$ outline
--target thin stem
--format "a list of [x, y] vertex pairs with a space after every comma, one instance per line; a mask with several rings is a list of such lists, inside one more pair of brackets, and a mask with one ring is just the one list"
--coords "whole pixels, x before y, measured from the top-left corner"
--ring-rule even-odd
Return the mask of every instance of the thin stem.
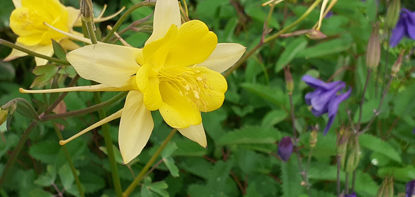
[[243, 57], [236, 62], [224, 75], [225, 77], [230, 75], [233, 71], [240, 67], [244, 62], [260, 48], [261, 48], [263, 44], [267, 43], [279, 37], [284, 33], [291, 29], [297, 25], [307, 17], [312, 11], [321, 1], [322, 0], [316, 0], [306, 11], [303, 15], [291, 24], [284, 28], [278, 32], [262, 40], [252, 49], [245, 53]]
[[145, 176], [145, 175], [152, 165], [156, 160], [162, 151], [166, 146], [168, 143], [172, 138], [177, 131], [177, 129], [172, 129], [168, 136], [167, 137], [153, 155], [133, 181], [124, 192], [123, 195], [125, 197], [129, 196], [131, 193]]
[[[3, 172], [0, 178], [0, 188], [7, 176], [7, 174], [10, 170], [11, 166], [13, 166], [22, 149], [28, 138], [31, 132], [36, 126], [38, 122], [38, 121], [35, 120], [31, 122], [31, 123], [26, 130], [25, 130], [16, 147], [13, 151], [12, 154], [8, 160], [3, 170]], [[39, 115], [39, 119], [41, 119], [44, 114], [47, 114], [51, 112], [64, 98], [67, 94], [67, 91], [66, 93], [62, 93], [55, 102], [46, 109], [45, 112]], [[73, 86], [79, 78], [79, 75], [76, 75], [71, 81], [69, 85], [67, 86]]]
[[349, 194], [349, 174], [350, 173], [346, 172], [345, 183], [345, 190], [346, 194]]
[[[68, 163], [72, 173], [75, 179], [75, 182], [77, 186], [80, 196], [83, 197], [85, 196], [83, 188], [78, 175], [75, 167], [73, 163], [70, 155], [65, 145], [63, 145], [62, 148], [66, 159]], [[54, 128], [56, 133], [59, 139], [59, 140], [63, 140], [63, 137], [60, 130], [59, 129], [55, 123]]]
[[[113, 183], [116, 194], [117, 197], [121, 197], [122, 195], [122, 189], [118, 172], [117, 164], [115, 160], [115, 156], [113, 148], [113, 145], [108, 125], [104, 124], [102, 127], [103, 135], [106, 147], [108, 158], [110, 165]], [[98, 111], [99, 114], [99, 118], [102, 119], [106, 117], [106, 115], [105, 111], [101, 109], [101, 110]], [[96, 102], [101, 102], [100, 99], [100, 92], [96, 92], [98, 93], [95, 93], [95, 98]]]
[[37, 57], [51, 61], [57, 63], [65, 65], [70, 65], [70, 63], [68, 61], [55, 58], [44, 55], [30, 50], [18, 45], [12, 43], [3, 39], [0, 39], [0, 44], [8, 47], [11, 48], [21, 51], [28, 54], [29, 55]]
[[360, 124], [362, 116], [364, 100], [365, 98], [365, 94], [367, 90], [367, 88], [371, 74], [372, 70], [370, 68], [367, 73], [366, 80], [365, 82], [363, 91], [360, 103], [358, 123], [357, 124], [357, 128], [359, 131], [360, 127]]
[[136, 4], [128, 9], [120, 18], [113, 27], [104, 38], [102, 41], [104, 42], [108, 42], [112, 37], [115, 31], [116, 32], [122, 24], [133, 11], [141, 7], [146, 6], [151, 6], [155, 5], [155, 3], [147, 1], [144, 1], [137, 4]]
[[352, 178], [352, 182], [351, 193], [353, 193], [355, 189], [356, 175], [357, 170], [356, 169], [353, 171]]
[[340, 173], [341, 171], [341, 156], [339, 155], [336, 156], [337, 168], [336, 180], [337, 186], [337, 196], [340, 197], [341, 191]]
[[125, 97], [126, 93], [127, 92], [121, 92], [121, 93], [108, 100], [92, 106], [82, 109], [68, 112], [59, 114], [54, 114], [46, 115], [42, 117], [41, 121], [47, 121], [56, 119], [60, 119], [68, 117], [77, 116], [81, 115], [86, 114], [97, 111], [106, 106], [107, 106], [111, 105], [117, 102], [121, 99]]
[[[310, 196], [311, 196], [310, 189], [310, 185], [308, 181], [307, 171], [306, 170], [303, 166], [302, 163], [302, 159], [299, 151], [295, 151], [297, 158], [298, 166], [301, 172], [302, 178], [305, 184], [306, 189], [309, 195]], [[292, 129], [294, 137], [294, 147], [297, 147], [298, 134], [295, 127], [295, 118], [293, 101], [292, 97], [292, 93], [289, 93], [290, 112], [291, 115]]]
[[84, 18], [83, 16], [83, 20], [86, 26], [86, 29], [87, 31], [92, 44], [97, 44], [97, 38], [95, 32], [95, 25], [92, 18]]

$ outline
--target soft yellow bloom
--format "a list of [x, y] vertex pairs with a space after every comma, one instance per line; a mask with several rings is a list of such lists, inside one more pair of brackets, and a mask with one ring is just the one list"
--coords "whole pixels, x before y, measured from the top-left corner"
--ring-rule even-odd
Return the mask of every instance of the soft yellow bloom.
[[194, 20], [181, 24], [181, 20], [178, 2], [174, 0], [157, 0], [154, 16], [153, 32], [143, 49], [101, 43], [80, 48], [69, 53], [67, 58], [81, 77], [98, 82], [100, 85], [47, 90], [20, 90], [26, 93], [37, 93], [71, 91], [129, 91], [123, 109], [80, 132], [82, 134], [116, 118], [121, 117], [119, 132], [119, 146], [124, 162], [128, 163], [140, 153], [149, 139], [154, 126], [150, 111], [159, 110], [166, 123], [175, 128], [183, 135], [206, 148], [207, 142], [202, 123], [201, 112], [209, 112], [217, 109], [222, 105], [227, 87], [226, 80], [220, 73], [232, 66], [245, 52], [245, 47], [235, 43], [217, 43], [217, 37], [202, 21]]
[[[66, 7], [59, 2], [59, 0], [13, 0], [15, 7], [10, 17], [10, 26], [14, 33], [18, 35], [16, 42], [16, 44], [36, 52], [49, 56], [53, 55], [52, 39], [58, 42], [60, 42], [63, 47], [71, 50], [77, 48], [77, 45], [69, 40], [67, 36], [60, 33], [52, 29], [45, 24], [47, 24], [66, 32], [71, 32], [73, 27], [79, 16], [79, 11], [72, 7]], [[4, 60], [7, 61], [23, 56], [28, 55], [20, 51], [13, 49], [12, 53]], [[43, 65], [47, 63], [47, 60], [35, 58], [37, 65]]]

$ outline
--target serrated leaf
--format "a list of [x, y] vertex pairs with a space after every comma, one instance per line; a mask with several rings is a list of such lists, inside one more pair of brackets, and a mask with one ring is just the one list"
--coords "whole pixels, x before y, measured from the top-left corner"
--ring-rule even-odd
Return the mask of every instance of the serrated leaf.
[[344, 51], [350, 48], [352, 46], [351, 45], [350, 41], [343, 39], [335, 39], [337, 40], [326, 41], [328, 42], [323, 42], [314, 46], [307, 48], [298, 53], [297, 57], [302, 57], [307, 59], [312, 58], [317, 58], [339, 53]]
[[239, 129], [232, 132], [229, 132], [220, 137], [217, 141], [218, 146], [219, 145], [244, 144], [271, 144], [275, 143], [279, 138], [280, 140], [280, 132], [277, 130], [273, 128], [268, 127], [244, 127], [246, 128]]
[[44, 163], [49, 164], [54, 164], [55, 161], [60, 149], [60, 146], [57, 141], [49, 140], [46, 140], [42, 141], [32, 145], [29, 150], [29, 154], [34, 158]]
[[299, 196], [303, 193], [303, 189], [304, 189], [301, 185], [302, 178], [301, 177], [299, 167], [298, 169], [297, 158], [293, 156], [286, 162], [282, 162], [281, 167], [282, 179], [282, 183], [283, 197], [290, 197]]
[[59, 170], [58, 173], [63, 186], [66, 189], [64, 190], [69, 190], [72, 186], [75, 180], [71, 170], [68, 164], [64, 164]]
[[361, 146], [371, 150], [375, 152], [377, 152], [395, 161], [400, 163], [402, 160], [400, 154], [387, 142], [382, 140], [377, 137], [368, 134], [364, 134], [360, 136], [359, 137], [359, 142]]
[[55, 166], [49, 165], [47, 167], [47, 171], [46, 173], [41, 175], [35, 180], [35, 184], [39, 185], [40, 186], [47, 187], [51, 185], [55, 182], [56, 176], [56, 170]]
[[171, 157], [166, 157], [168, 158], [163, 158], [163, 161], [166, 166], [170, 172], [173, 177], [178, 177], [179, 175], [179, 170], [175, 164], [175, 162], [173, 158]]
[[282, 110], [274, 110], [267, 113], [262, 120], [262, 127], [272, 127], [285, 119], [288, 115], [288, 114], [286, 111]]
[[278, 72], [285, 66], [291, 62], [295, 57], [298, 53], [305, 49], [305, 46], [306, 48], [308, 41], [301, 37], [289, 42], [289, 43], [282, 54], [280, 56], [276, 64], [275, 71]]

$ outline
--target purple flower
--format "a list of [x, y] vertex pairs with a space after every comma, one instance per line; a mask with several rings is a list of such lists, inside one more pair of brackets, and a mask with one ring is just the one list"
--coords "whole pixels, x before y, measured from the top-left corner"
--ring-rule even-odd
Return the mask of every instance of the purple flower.
[[411, 180], [413, 181], [408, 182], [406, 186], [406, 197], [413, 197], [411, 196], [415, 195], [415, 180]]
[[278, 145], [278, 154], [283, 161], [288, 161], [289, 158], [292, 153], [293, 149], [293, 145], [292, 141], [290, 137], [286, 137], [282, 138]]
[[344, 82], [340, 81], [330, 82], [332, 83], [326, 83], [320, 80], [314, 78], [308, 75], [302, 76], [302, 80], [306, 83], [311, 87], [315, 89], [314, 91], [305, 95], [305, 100], [307, 104], [312, 106], [311, 110], [314, 116], [320, 116], [323, 114], [327, 113], [329, 118], [328, 122], [324, 130], [324, 135], [326, 135], [332, 124], [336, 116], [338, 109], [339, 104], [350, 96], [351, 92], [351, 88], [345, 93], [339, 95], [339, 91], [344, 90], [346, 86]]
[[392, 34], [390, 40], [390, 46], [393, 47], [397, 45], [404, 36], [405, 36], [414, 40], [415, 40], [415, 12], [412, 12], [405, 8], [402, 8], [401, 10], [399, 19], [395, 27], [392, 31]]
[[343, 197], [357, 197], [356, 193], [352, 192], [354, 193], [349, 194], [345, 194], [345, 196]]

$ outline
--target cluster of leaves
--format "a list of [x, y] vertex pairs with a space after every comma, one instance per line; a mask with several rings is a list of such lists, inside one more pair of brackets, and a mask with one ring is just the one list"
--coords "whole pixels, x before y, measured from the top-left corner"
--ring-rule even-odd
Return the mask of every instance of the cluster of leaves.
[[[382, 0], [377, 7], [376, 0], [349, 0], [338, 2], [333, 9], [333, 16], [325, 19], [321, 30], [329, 37], [322, 40], [311, 40], [304, 36], [281, 38], [265, 46], [247, 61], [245, 65], [228, 77], [229, 88], [223, 108], [203, 115], [203, 121], [208, 137], [207, 150], [179, 135], [175, 136], [164, 151], [153, 172], [147, 176], [134, 195], [143, 197], [160, 196], [244, 196], [248, 197], [265, 196], [307, 196], [306, 190], [301, 184], [302, 180], [296, 156], [287, 162], [282, 162], [277, 155], [277, 142], [283, 137], [292, 135], [289, 103], [282, 68], [290, 64], [295, 86], [293, 96], [296, 120], [295, 126], [301, 135], [297, 149], [302, 156], [311, 186], [311, 196], [330, 197], [336, 195], [336, 131], [349, 122], [346, 110], [352, 110], [352, 118], [357, 123], [358, 107], [366, 78], [365, 54], [372, 23], [384, 16], [385, 6]], [[29, 139], [0, 190], [1, 196], [29, 196], [78, 195], [75, 179], [65, 157], [69, 154], [86, 194], [93, 196], [114, 196], [110, 169], [103, 138], [99, 129], [69, 143], [64, 148], [59, 145], [55, 130], [61, 129], [65, 139], [98, 120], [98, 113], [39, 123]], [[413, 59], [407, 57], [397, 78], [393, 81], [382, 112], [368, 132], [359, 138], [362, 152], [356, 178], [356, 191], [359, 196], [375, 196], [379, 186], [385, 176], [391, 175], [395, 176], [395, 189], [402, 193], [406, 182], [415, 178], [415, 147], [411, 146], [415, 141], [412, 131], [415, 126], [415, 104], [412, 100], [415, 96], [415, 85], [413, 75]], [[220, 42], [235, 42], [253, 48], [260, 40], [269, 8], [261, 6], [260, 2], [245, 0], [197, 0], [188, 2], [190, 17], [204, 21], [218, 36]], [[74, 76], [74, 70], [64, 67], [48, 66], [33, 68], [33, 58], [21, 58], [11, 63], [0, 62], [0, 105], [19, 97], [31, 102], [40, 112], [53, 102], [57, 95], [23, 95], [18, 92], [18, 87], [42, 86], [66, 82], [58, 76]], [[333, 127], [325, 137], [320, 133], [308, 164], [307, 159], [311, 149], [309, 141], [311, 128], [318, 124], [322, 129], [328, 119], [314, 117], [304, 101], [304, 94], [310, 90], [300, 79], [305, 74], [332, 80], [343, 80], [354, 89], [351, 98], [342, 105]], [[141, 155], [129, 165], [123, 165], [118, 149], [114, 146], [121, 182], [123, 189], [130, 183], [166, 137], [170, 129], [158, 113], [153, 113], [155, 128], [148, 144]], [[24, 131], [29, 125], [32, 118], [30, 114], [13, 113], [13, 119], [8, 120], [9, 130], [4, 124], [0, 128], [0, 174], [6, 164]], [[306, 10], [310, 1], [285, 1], [276, 7], [269, 21], [269, 27], [275, 31], [292, 22]], [[362, 123], [367, 123], [371, 118], [380, 98], [379, 93], [384, 82], [382, 77], [370, 80], [363, 108]], [[78, 110], [96, 103], [91, 93], [69, 93], [64, 100], [66, 111]], [[8, 27], [8, 17], [13, 9], [11, 1], [1, 1], [0, 12], [0, 37], [9, 40], [16, 39]], [[390, 71], [391, 65], [400, 51], [386, 52], [387, 45], [383, 45], [381, 65], [375, 74], [382, 76]], [[137, 32], [129, 31], [122, 35], [128, 43], [136, 47], [142, 47], [149, 34], [145, 31]], [[131, 14], [130, 23], [152, 14], [152, 8], [143, 7]], [[318, 19], [319, 11], [315, 10], [297, 29], [310, 29]], [[131, 6], [139, 0], [109, 1], [109, 13], [123, 6]], [[118, 121], [109, 124], [113, 142], [117, 143]], [[0, 46], [0, 57], [5, 57], [10, 50]], [[102, 101], [111, 98], [115, 93], [102, 93]], [[67, 0], [65, 4], [77, 7], [78, 0]], [[118, 104], [106, 111], [114, 111], [121, 108], [123, 104]], [[102, 9], [103, 2], [95, 1], [96, 10]], [[144, 23], [141, 30], [151, 29], [151, 24]], [[54, 54], [59, 58], [64, 58], [59, 52], [56, 45]], [[80, 79], [78, 85], [87, 85], [91, 82]], [[409, 0], [402, 5], [410, 5]]]

